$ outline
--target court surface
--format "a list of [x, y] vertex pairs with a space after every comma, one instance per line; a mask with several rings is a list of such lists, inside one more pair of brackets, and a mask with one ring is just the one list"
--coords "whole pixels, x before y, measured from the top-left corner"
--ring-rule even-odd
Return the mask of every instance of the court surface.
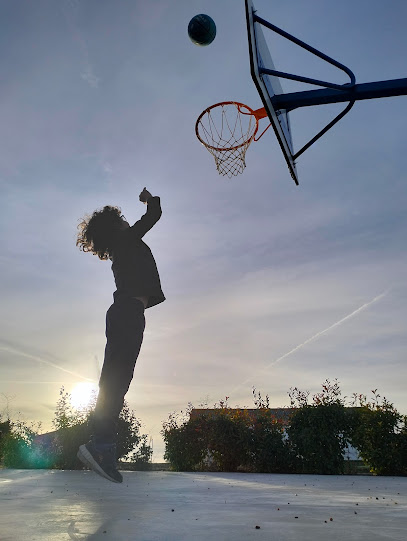
[[0, 471], [0, 541], [94, 540], [135, 541], [198, 541], [202, 540], [217, 541], [294, 541], [377, 541], [382, 540], [405, 541], [407, 526], [407, 477], [339, 476], [286, 475], [276, 474], [141, 472], [125, 472], [123, 485], [111, 483], [90, 472], [82, 471], [35, 470], [4, 470]]

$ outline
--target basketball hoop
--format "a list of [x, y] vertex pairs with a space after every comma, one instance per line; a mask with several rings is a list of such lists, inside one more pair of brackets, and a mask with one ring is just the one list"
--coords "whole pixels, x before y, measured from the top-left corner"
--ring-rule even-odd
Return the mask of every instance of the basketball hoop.
[[238, 102], [228, 101], [210, 106], [201, 113], [196, 122], [195, 130], [198, 139], [214, 157], [217, 170], [221, 174], [230, 178], [243, 172], [246, 166], [245, 159], [246, 152], [252, 141], [258, 141], [271, 124], [256, 138], [259, 126], [259, 120], [267, 116], [265, 108], [254, 110], [248, 106]]

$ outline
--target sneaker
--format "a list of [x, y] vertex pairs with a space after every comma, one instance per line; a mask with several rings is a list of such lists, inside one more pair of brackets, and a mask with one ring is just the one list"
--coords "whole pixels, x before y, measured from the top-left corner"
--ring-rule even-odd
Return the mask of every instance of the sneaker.
[[113, 482], [122, 483], [123, 477], [117, 469], [116, 462], [116, 444], [95, 444], [93, 439], [86, 444], [80, 445], [77, 456], [82, 463], [104, 478]]

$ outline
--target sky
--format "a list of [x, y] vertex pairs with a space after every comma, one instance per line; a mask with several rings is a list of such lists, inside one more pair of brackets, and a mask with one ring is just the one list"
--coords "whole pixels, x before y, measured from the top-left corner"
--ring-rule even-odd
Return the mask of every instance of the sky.
[[[143, 187], [161, 198], [163, 217], [144, 239], [155, 256], [167, 301], [146, 311], [146, 332], [127, 400], [154, 445], [153, 461], [162, 462], [164, 446], [160, 432], [170, 413], [184, 411], [188, 403], [212, 405], [228, 396], [230, 406], [253, 407], [252, 388], [270, 397], [271, 407], [288, 407], [291, 386], [317, 393], [326, 379], [338, 380], [344, 396], [376, 390], [407, 415], [407, 323], [407, 187], [405, 165], [407, 96], [362, 101], [296, 161], [300, 186], [293, 183], [272, 129], [248, 148], [244, 173], [231, 179], [218, 175], [213, 158], [195, 137], [195, 120], [205, 108], [220, 101], [237, 100], [255, 109], [263, 106], [250, 74], [244, 0], [117, 0], [3, 1], [0, 20], [1, 75], [0, 80], [0, 241], [1, 245], [0, 412], [41, 424], [44, 432], [50, 429], [61, 386], [70, 393], [80, 381], [98, 383], [105, 343], [105, 314], [113, 299], [114, 284], [110, 263], [79, 251], [75, 244], [79, 219], [106, 204], [118, 205], [132, 224], [147, 210], [137, 199]], [[259, 15], [348, 66], [360, 83], [405, 77], [407, 4], [403, 0], [342, 2], [255, 0]], [[346, 75], [272, 33], [266, 35], [276, 69], [343, 84], [348, 82]], [[291, 112], [294, 147], [298, 149], [345, 106], [335, 103]], [[187, 36], [188, 21], [199, 12], [213, 17], [218, 35], [209, 47], [196, 47]], [[284, 93], [315, 88], [301, 83], [282, 81]]]

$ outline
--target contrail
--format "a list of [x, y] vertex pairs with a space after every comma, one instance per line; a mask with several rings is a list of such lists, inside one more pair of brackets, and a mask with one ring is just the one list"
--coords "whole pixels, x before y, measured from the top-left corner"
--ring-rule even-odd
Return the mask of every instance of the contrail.
[[18, 355], [52, 367], [62, 371], [80, 379], [89, 381], [94, 382], [94, 380], [81, 375], [77, 373], [64, 368], [64, 367], [58, 365], [41, 357], [27, 353], [16, 348], [6, 345], [0, 343], [0, 350], [6, 351], [6, 352]]
[[73, 38], [78, 44], [81, 50], [83, 57], [84, 70], [80, 75], [82, 79], [86, 81], [91, 87], [95, 88], [99, 87], [100, 78], [95, 75], [93, 67], [90, 61], [89, 49], [81, 31], [80, 30], [77, 21], [80, 8], [80, 0], [71, 0], [66, 7], [62, 4], [60, 6], [69, 30], [72, 32]]
[[324, 334], [334, 328], [340, 325], [344, 322], [353, 317], [368, 307], [372, 304], [383, 298], [390, 291], [387, 290], [375, 297], [370, 301], [364, 304], [349, 314], [333, 324], [327, 328], [317, 333], [297, 346], [278, 358], [269, 363], [267, 366], [257, 371], [249, 378], [236, 387], [233, 391], [235, 391], [247, 383], [252, 380], [255, 375], [261, 372], [264, 372], [272, 366], [276, 364], [298, 350]]

